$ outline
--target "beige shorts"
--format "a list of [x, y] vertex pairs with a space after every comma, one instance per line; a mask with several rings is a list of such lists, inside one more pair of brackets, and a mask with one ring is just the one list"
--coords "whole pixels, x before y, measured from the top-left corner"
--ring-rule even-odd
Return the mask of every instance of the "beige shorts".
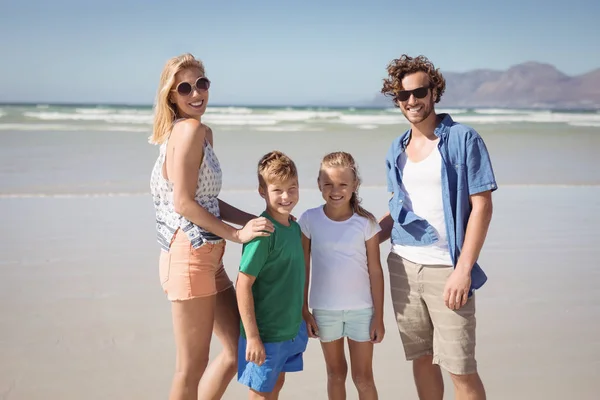
[[459, 376], [477, 372], [477, 364], [475, 358], [475, 335], [476, 327], [474, 294], [470, 297], [466, 304], [458, 310], [451, 310], [444, 304], [443, 293], [446, 281], [453, 271], [452, 266], [436, 266], [416, 264], [401, 257], [394, 253], [390, 253], [387, 260], [389, 269], [392, 300], [396, 318], [407, 360], [413, 360], [425, 355], [433, 355], [433, 363], [439, 365], [451, 373]]
[[174, 301], [181, 301], [201, 297], [212, 296], [233, 286], [224, 268], [222, 260], [225, 249], [225, 240], [214, 244], [208, 242], [195, 250], [186, 234], [179, 229], [173, 238], [169, 252], [161, 250], [159, 265], [160, 282], [169, 300]]

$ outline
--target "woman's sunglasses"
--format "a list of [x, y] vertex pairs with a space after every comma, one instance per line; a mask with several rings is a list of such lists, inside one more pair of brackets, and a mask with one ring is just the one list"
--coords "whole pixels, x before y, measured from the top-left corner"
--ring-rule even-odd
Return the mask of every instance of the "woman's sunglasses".
[[194, 87], [198, 91], [207, 91], [210, 87], [210, 80], [205, 77], [199, 77], [193, 85], [188, 82], [182, 82], [177, 85], [176, 89], [171, 91], [176, 91], [179, 95], [183, 96], [187, 96], [191, 94]]
[[418, 88], [411, 90], [405, 90], [399, 91], [396, 95], [396, 99], [399, 101], [406, 101], [410, 98], [411, 94], [414, 95], [415, 98], [420, 99], [425, 98], [429, 92], [430, 86], [425, 86], [423, 87]]

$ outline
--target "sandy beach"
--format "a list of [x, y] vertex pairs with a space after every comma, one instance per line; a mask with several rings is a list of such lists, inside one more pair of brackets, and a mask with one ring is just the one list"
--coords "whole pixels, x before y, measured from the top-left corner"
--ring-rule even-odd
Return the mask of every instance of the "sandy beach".
[[[0, 286], [0, 399], [165, 399], [173, 366], [174, 351], [168, 305], [158, 285], [151, 205], [146, 196], [2, 199], [2, 280]], [[495, 220], [481, 261], [489, 275], [489, 283], [478, 293], [478, 356], [481, 373], [491, 399], [594, 399], [600, 387], [597, 377], [600, 360], [600, 328], [596, 319], [600, 314], [600, 292], [596, 287], [600, 274], [592, 260], [599, 258], [597, 225], [600, 221], [600, 188], [510, 187], [497, 191]], [[404, 361], [399, 337], [394, 324], [390, 301], [386, 301], [386, 339], [375, 349], [375, 372], [381, 398], [416, 398], [409, 364]], [[305, 359], [305, 372], [289, 375], [282, 399], [325, 398], [325, 369], [318, 342], [311, 341]], [[224, 199], [259, 212], [260, 200], [252, 193], [224, 193]], [[384, 189], [363, 190], [364, 203], [377, 213], [385, 211], [378, 200], [385, 197]], [[225, 260], [228, 272], [234, 277], [240, 246], [230, 245]], [[318, 192], [305, 189], [298, 211], [319, 201]], [[233, 381], [225, 399], [244, 398], [245, 388]], [[382, 247], [382, 262], [388, 249], [386, 243]], [[350, 383], [349, 398], [357, 398]], [[213, 355], [220, 345], [214, 340]]]
[[[157, 150], [145, 143], [146, 132], [51, 132], [3, 130], [0, 137], [5, 145], [0, 150], [0, 233], [0, 400], [76, 399], [97, 400], [166, 399], [175, 362], [169, 306], [158, 282], [158, 246], [155, 240], [153, 207], [148, 192], [149, 172]], [[600, 300], [598, 260], [600, 256], [600, 201], [599, 162], [594, 154], [600, 142], [598, 128], [569, 128], [569, 142], [563, 140], [564, 133], [526, 124], [519, 126], [478, 125], [491, 150], [500, 188], [494, 195], [495, 210], [490, 232], [480, 260], [490, 280], [477, 294], [478, 362], [489, 399], [596, 399], [600, 390]], [[254, 164], [265, 149], [280, 148], [295, 157], [301, 172], [301, 200], [294, 214], [321, 203], [313, 180], [319, 157], [328, 150], [341, 147], [354, 153], [360, 163], [365, 184], [361, 191], [365, 206], [378, 216], [386, 212], [387, 196], [380, 171], [387, 145], [405, 127], [389, 127], [346, 133], [336, 125], [326, 133], [252, 132], [214, 128], [226, 176], [222, 199], [257, 214], [264, 206], [254, 187]], [[386, 292], [386, 338], [375, 350], [375, 376], [381, 399], [416, 399], [410, 364], [405, 361], [389, 298]], [[305, 372], [289, 375], [281, 399], [325, 399], [325, 368], [319, 344], [312, 340], [305, 356]], [[225, 259], [226, 270], [234, 280], [241, 247], [229, 243]], [[246, 399], [246, 389], [233, 380], [224, 399]], [[387, 287], [388, 277], [385, 263], [389, 242], [380, 246]], [[445, 399], [453, 399], [451, 383], [447, 380]], [[560, 157], [568, 166], [556, 162], [555, 152], [566, 146]], [[349, 379], [348, 399], [358, 398]], [[213, 340], [212, 356], [216, 354], [220, 344]]]

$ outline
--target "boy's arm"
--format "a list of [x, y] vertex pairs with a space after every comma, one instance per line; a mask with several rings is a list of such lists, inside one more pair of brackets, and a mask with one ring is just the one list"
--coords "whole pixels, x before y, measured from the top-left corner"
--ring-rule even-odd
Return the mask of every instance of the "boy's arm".
[[383, 273], [380, 260], [379, 235], [376, 234], [366, 241], [367, 259], [367, 264], [371, 287], [371, 295], [373, 300], [374, 312], [373, 321], [371, 325], [371, 338], [372, 342], [377, 343], [381, 342], [385, 333], [383, 321], [384, 305], [384, 282]]
[[302, 234], [302, 244], [304, 253], [305, 265], [305, 284], [304, 291], [303, 318], [307, 325], [307, 329], [309, 337], [318, 337], [318, 328], [313, 316], [309, 309], [308, 302], [310, 279], [311, 246], [311, 239], [307, 237], [303, 232]]
[[245, 351], [247, 360], [259, 365], [265, 362], [265, 351], [260, 336], [260, 332], [257, 325], [255, 309], [255, 305], [252, 288], [256, 280], [267, 261], [270, 253], [270, 249], [271, 237], [259, 237], [246, 244], [243, 248], [242, 255], [236, 286], [236, 292], [238, 307], [246, 336], [247, 342]]
[[264, 346], [260, 338], [258, 327], [256, 321], [254, 302], [252, 287], [256, 279], [256, 277], [240, 272], [237, 279], [236, 288], [238, 307], [246, 336], [247, 341], [246, 354], [246, 361], [253, 362], [259, 366], [264, 363], [266, 356]]

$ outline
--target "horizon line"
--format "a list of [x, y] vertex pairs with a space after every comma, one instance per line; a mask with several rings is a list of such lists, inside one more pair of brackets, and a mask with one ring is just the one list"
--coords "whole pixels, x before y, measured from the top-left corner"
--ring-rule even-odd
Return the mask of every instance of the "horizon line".
[[[230, 107], [239, 108], [309, 108], [348, 109], [375, 110], [383, 110], [396, 108], [392, 103], [388, 106], [377, 105], [325, 104], [239, 104], [235, 104], [214, 104], [206, 107], [215, 107], [226, 108]], [[142, 108], [153, 108], [155, 104], [131, 103], [107, 102], [8, 102], [0, 101], [0, 106], [51, 106], [74, 107], [119, 107]], [[479, 106], [473, 105], [469, 106], [459, 105], [443, 105], [437, 110], [456, 109], [472, 110], [481, 109], [526, 110], [537, 111], [541, 110], [550, 111], [600, 111], [599, 107], [533, 107]]]

